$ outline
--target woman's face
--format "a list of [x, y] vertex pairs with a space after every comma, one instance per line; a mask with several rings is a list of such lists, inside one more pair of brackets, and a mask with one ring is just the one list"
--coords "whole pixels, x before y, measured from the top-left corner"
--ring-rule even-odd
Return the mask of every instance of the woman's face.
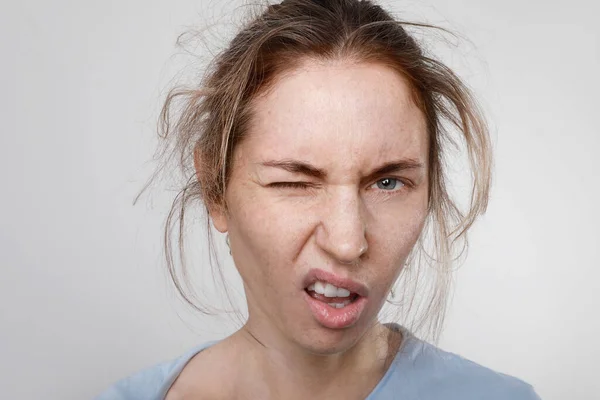
[[345, 350], [358, 341], [373, 324], [391, 288], [421, 232], [427, 212], [428, 186], [428, 144], [424, 116], [411, 99], [407, 84], [396, 71], [379, 64], [320, 63], [308, 61], [292, 73], [281, 77], [272, 90], [255, 100], [253, 119], [247, 136], [235, 149], [230, 181], [226, 191], [228, 213], [212, 212], [213, 222], [221, 232], [228, 231], [234, 260], [244, 282], [250, 317], [249, 322], [257, 335], [284, 338], [314, 353], [329, 354]]

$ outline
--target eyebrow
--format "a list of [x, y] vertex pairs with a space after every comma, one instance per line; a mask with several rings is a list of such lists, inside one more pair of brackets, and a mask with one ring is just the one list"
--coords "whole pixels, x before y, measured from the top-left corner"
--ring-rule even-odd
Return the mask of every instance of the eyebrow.
[[[260, 163], [262, 166], [278, 168], [285, 170], [292, 173], [297, 173], [323, 180], [327, 177], [327, 173], [322, 169], [313, 166], [308, 163], [291, 159], [285, 159], [283, 160], [271, 160]], [[370, 180], [378, 176], [396, 172], [408, 170], [423, 169], [424, 167], [423, 163], [413, 159], [403, 159], [386, 163], [369, 173], [365, 180]]]

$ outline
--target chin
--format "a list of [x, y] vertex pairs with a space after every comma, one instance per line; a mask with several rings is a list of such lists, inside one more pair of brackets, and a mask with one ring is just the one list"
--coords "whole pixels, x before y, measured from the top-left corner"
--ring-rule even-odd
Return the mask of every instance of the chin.
[[319, 355], [331, 355], [345, 352], [353, 347], [367, 331], [367, 327], [363, 324], [357, 324], [351, 327], [340, 329], [332, 329], [321, 326], [315, 321], [310, 328], [299, 329], [295, 330], [294, 341], [302, 348], [311, 353]]

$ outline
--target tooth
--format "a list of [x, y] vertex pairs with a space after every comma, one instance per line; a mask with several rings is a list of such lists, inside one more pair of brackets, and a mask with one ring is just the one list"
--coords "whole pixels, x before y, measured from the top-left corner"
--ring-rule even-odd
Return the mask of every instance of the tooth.
[[314, 285], [314, 290], [316, 293], [323, 294], [325, 293], [325, 285], [323, 282], [317, 281]]
[[348, 297], [350, 295], [350, 291], [346, 290], [348, 289], [341, 288], [337, 288], [337, 296], [335, 297]]
[[336, 297], [337, 295], [337, 288], [334, 286], [328, 283], [327, 283], [324, 289], [325, 289], [324, 292], [325, 297]]
[[345, 306], [345, 304], [343, 303], [328, 303], [331, 307], [336, 308], [341, 308]]
[[315, 289], [315, 285], [314, 283], [310, 285], [307, 289], [307, 290], [312, 291], [316, 290]]

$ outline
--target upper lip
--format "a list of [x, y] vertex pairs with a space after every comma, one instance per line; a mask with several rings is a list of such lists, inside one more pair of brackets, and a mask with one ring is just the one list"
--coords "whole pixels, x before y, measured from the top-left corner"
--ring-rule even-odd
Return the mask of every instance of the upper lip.
[[361, 283], [348, 278], [343, 277], [327, 271], [320, 269], [313, 268], [308, 272], [303, 281], [304, 289], [317, 281], [329, 283], [337, 287], [346, 289], [361, 296], [367, 296], [368, 290], [366, 286]]

